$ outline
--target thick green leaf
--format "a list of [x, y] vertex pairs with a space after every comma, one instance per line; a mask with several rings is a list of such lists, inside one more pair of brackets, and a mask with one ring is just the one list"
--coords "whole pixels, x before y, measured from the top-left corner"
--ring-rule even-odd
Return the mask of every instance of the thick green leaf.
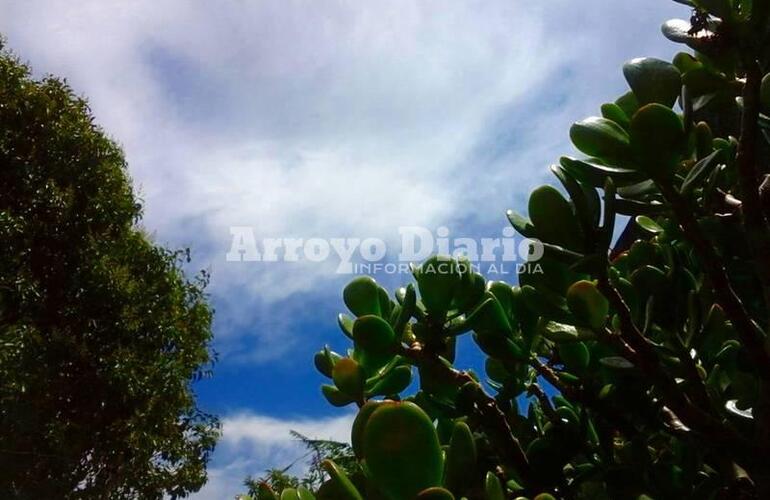
[[402, 338], [404, 331], [404, 329], [415, 313], [416, 307], [416, 293], [413, 285], [409, 284], [405, 289], [403, 297], [401, 301], [399, 313], [394, 325], [394, 331], [398, 339]]
[[637, 183], [644, 180], [644, 176], [636, 170], [625, 168], [615, 167], [603, 165], [595, 161], [587, 160], [579, 160], [564, 156], [560, 158], [560, 164], [572, 175], [578, 180], [591, 186], [598, 188], [603, 188], [607, 178], [612, 178], [616, 185], [620, 186]]
[[597, 329], [603, 326], [609, 312], [609, 305], [607, 300], [593, 282], [582, 280], [573, 284], [567, 291], [567, 303], [569, 308], [575, 316], [583, 321], [592, 328]]
[[536, 237], [535, 229], [530, 220], [517, 212], [513, 210], [508, 210], [506, 213], [507, 218], [516, 231], [526, 238], [532, 238]]
[[588, 367], [590, 360], [590, 354], [588, 349], [583, 342], [563, 342], [558, 345], [558, 350], [559, 356], [568, 370], [580, 374]]
[[417, 500], [455, 500], [455, 496], [449, 491], [443, 488], [439, 487], [431, 487], [420, 492], [417, 497]]
[[334, 365], [332, 373], [332, 378], [338, 389], [353, 398], [358, 399], [361, 397], [363, 390], [366, 377], [362, 368], [356, 361], [350, 358], [343, 358]]
[[436, 431], [430, 418], [421, 408], [411, 402], [384, 402], [376, 408], [366, 421], [363, 437], [363, 453], [367, 467], [374, 481], [388, 497], [395, 500], [415, 498], [418, 493], [430, 487], [439, 486], [443, 475], [443, 458]]
[[619, 124], [605, 118], [595, 117], [591, 117], [573, 124], [570, 130], [570, 138], [577, 149], [590, 156], [599, 158], [613, 164], [625, 164], [629, 157], [629, 138], [627, 133]]
[[464, 494], [467, 488], [472, 485], [473, 473], [476, 466], [477, 454], [475, 441], [471, 431], [466, 423], [461, 421], [455, 423], [453, 428], [449, 446], [446, 455], [445, 485], [452, 491], [460, 495]]
[[630, 118], [622, 108], [616, 103], [605, 103], [600, 108], [603, 117], [612, 121], [613, 121], [625, 129], [627, 129], [630, 124]]
[[297, 493], [299, 500], [315, 500], [315, 496], [306, 488], [302, 486], [301, 486], [297, 489]]
[[763, 77], [761, 85], [761, 104], [762, 108], [765, 113], [770, 114], [770, 73], [769, 73]]
[[334, 386], [326, 384], [321, 386], [322, 392], [324, 396], [330, 404], [336, 407], [341, 407], [345, 406], [354, 402], [355, 400], [345, 393], [342, 392]]
[[367, 376], [371, 376], [393, 359], [397, 342], [395, 333], [389, 323], [378, 316], [369, 315], [358, 318], [355, 322], [353, 330], [356, 359], [363, 367]]
[[649, 217], [642, 215], [635, 217], [635, 221], [637, 225], [649, 233], [655, 235], [663, 232], [664, 230], [661, 226]]
[[412, 380], [412, 370], [410, 366], [398, 366], [386, 373], [375, 383], [371, 389], [367, 391], [367, 395], [371, 397], [376, 396], [394, 396], [399, 394], [409, 386]]
[[429, 313], [439, 317], [443, 316], [450, 308], [460, 282], [460, 273], [456, 262], [452, 257], [436, 255], [430, 258], [414, 270], [414, 274], [417, 281], [421, 299]]
[[631, 144], [634, 151], [635, 158], [640, 168], [654, 179], [669, 178], [673, 173], [676, 165], [681, 158], [686, 144], [686, 139], [681, 119], [668, 107], [658, 104], [648, 104], [640, 109], [634, 116], [631, 123]]
[[628, 83], [638, 100], [639, 104], [643, 106], [652, 103], [657, 103], [668, 107], [672, 107], [681, 93], [681, 76], [679, 70], [672, 64], [655, 58], [638, 58], [627, 62], [623, 67], [623, 73]]
[[579, 222], [570, 204], [561, 194], [558, 190], [551, 186], [545, 185], [537, 188], [531, 193], [528, 206], [529, 214], [537, 234], [543, 241], [564, 247], [573, 250], [581, 250], [583, 245], [582, 234], [579, 228]]
[[354, 279], [343, 289], [343, 298], [346, 305], [355, 316], [374, 315], [381, 315], [379, 291], [379, 287], [373, 278], [366, 276], [362, 276]]
[[709, 176], [712, 172], [722, 160], [723, 156], [723, 150], [716, 150], [701, 160], [694, 166], [690, 170], [684, 180], [680, 189], [683, 194], [688, 194], [696, 187], [701, 180]]
[[342, 313], [338, 315], [338, 324], [343, 334], [352, 340], [353, 338], [353, 327], [354, 319], [347, 315]]
[[496, 475], [490, 471], [491, 472], [487, 472], [485, 480], [485, 500], [505, 500], [506, 496], [502, 484]]
[[615, 104], [619, 106], [624, 112], [627, 117], [631, 118], [639, 108], [639, 103], [633, 91], [629, 91], [616, 99]]
[[551, 170], [559, 180], [567, 191], [581, 225], [582, 230], [584, 235], [592, 235], [598, 224], [600, 217], [600, 204], [598, 196], [594, 188], [581, 185], [571, 173], [561, 165], [552, 165]]
[[334, 500], [364, 500], [362, 495], [358, 491], [342, 469], [339, 468], [336, 463], [328, 459], [323, 461], [321, 465], [329, 475], [331, 481], [336, 485], [335, 493], [340, 496]]

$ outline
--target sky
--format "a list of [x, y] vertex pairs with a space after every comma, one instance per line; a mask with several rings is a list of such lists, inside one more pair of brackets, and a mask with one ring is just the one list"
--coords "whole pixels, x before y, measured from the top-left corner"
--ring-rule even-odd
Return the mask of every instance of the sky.
[[[686, 8], [667, 0], [566, 0], [368, 1], [224, 0], [210, 1], [0, 0], [0, 27], [9, 47], [39, 75], [52, 74], [66, 79], [78, 94], [88, 97], [96, 121], [124, 148], [134, 186], [144, 205], [143, 225], [160, 245], [192, 249], [191, 272], [201, 268], [211, 272], [210, 298], [216, 310], [214, 347], [220, 355], [212, 378], [194, 385], [201, 408], [221, 416], [224, 433], [209, 468], [210, 481], [193, 499], [227, 499], [242, 491], [242, 479], [272, 466], [287, 466], [303, 454], [288, 430], [314, 437], [347, 441], [354, 410], [329, 407], [318, 391], [323, 378], [312, 368], [312, 354], [326, 343], [341, 352], [347, 347], [334, 319], [344, 308], [340, 290], [353, 275], [338, 273], [339, 259], [257, 262], [228, 262], [233, 227], [248, 227], [259, 245], [266, 238], [375, 238], [387, 244], [388, 258], [396, 258], [401, 244], [399, 227], [448, 228], [451, 237], [501, 238], [509, 207], [525, 213], [528, 192], [551, 179], [546, 168], [564, 154], [575, 154], [567, 138], [570, 123], [596, 113], [600, 105], [627, 91], [620, 66], [638, 55], [670, 59], [678, 49], [663, 38], [658, 27], [668, 18], [690, 16]], [[409, 275], [378, 273], [374, 277], [391, 290], [410, 281]], [[461, 344], [460, 365], [478, 363], [468, 342]], [[516, 281], [512, 274], [489, 277]]]

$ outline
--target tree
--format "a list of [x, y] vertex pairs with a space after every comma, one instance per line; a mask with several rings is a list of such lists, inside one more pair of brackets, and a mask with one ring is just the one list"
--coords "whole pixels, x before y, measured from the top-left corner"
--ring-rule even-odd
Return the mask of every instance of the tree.
[[[663, 28], [665, 36], [694, 50], [677, 54], [672, 63], [654, 59], [633, 59], [622, 68], [631, 91], [601, 107], [601, 114], [573, 124], [570, 139], [586, 158], [563, 157], [551, 168], [564, 190], [544, 185], [530, 194], [527, 217], [510, 211], [507, 218], [521, 235], [539, 241], [544, 255], [522, 267], [517, 286], [485, 280], [466, 259], [435, 256], [413, 270], [416, 284], [395, 291], [395, 301], [370, 277], [355, 278], [342, 293], [353, 316], [339, 315], [339, 325], [354, 347], [346, 357], [324, 348], [314, 359], [318, 370], [332, 381], [321, 389], [332, 406], [358, 405], [359, 411], [351, 431], [352, 447], [364, 470], [363, 481], [352, 481], [331, 462], [324, 462], [330, 477], [315, 497], [342, 499], [535, 499], [770, 498], [770, 317], [770, 154], [770, 3], [766, 0], [676, 0], [693, 8], [692, 21], [668, 21]], [[469, 334], [486, 357], [486, 378], [454, 366], [456, 338]], [[407, 394], [415, 371], [420, 381], [417, 393]], [[629, 223], [619, 236], [614, 229], [625, 215]], [[292, 491], [281, 500], [311, 497]]]
[[178, 497], [199, 489], [206, 480], [205, 467], [219, 432], [217, 419], [199, 410], [190, 384], [206, 374], [213, 360], [210, 348], [212, 312], [203, 290], [207, 280], [206, 273], [189, 282], [181, 270], [186, 254], [155, 246], [138, 225], [142, 208], [134, 197], [121, 150], [95, 125], [87, 104], [59, 79], [32, 80], [28, 69], [0, 46], [0, 372], [0, 495], [4, 498], [147, 498]]

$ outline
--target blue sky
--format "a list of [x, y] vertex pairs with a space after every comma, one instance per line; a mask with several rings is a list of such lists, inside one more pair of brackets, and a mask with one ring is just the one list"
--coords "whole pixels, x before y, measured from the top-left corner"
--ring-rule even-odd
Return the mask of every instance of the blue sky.
[[[82, 2], [0, 0], [0, 31], [8, 37], [8, 45], [40, 75], [50, 73], [67, 78], [76, 91], [88, 97], [97, 121], [125, 148], [134, 184], [145, 204], [144, 225], [162, 245], [192, 247], [194, 267], [212, 271], [211, 296], [216, 309], [215, 346], [220, 355], [214, 378], [196, 385], [202, 407], [223, 417], [224, 435], [210, 468], [211, 481], [196, 499], [230, 498], [240, 490], [243, 476], [294, 461], [299, 452], [287, 433], [290, 428], [315, 437], [346, 439], [352, 412], [329, 407], [318, 392], [321, 378], [312, 368], [311, 355], [326, 342], [340, 350], [346, 346], [334, 319], [343, 309], [340, 290], [349, 277], [335, 274], [336, 262], [227, 263], [231, 226], [252, 226], [257, 237], [377, 237], [397, 248], [399, 226], [448, 227], [454, 236], [499, 237], [508, 207], [524, 211], [529, 190], [549, 179], [546, 167], [571, 149], [567, 134], [570, 122], [598, 112], [598, 106], [626, 90], [620, 69], [624, 61], [637, 56], [671, 57], [677, 49], [663, 39], [658, 28], [666, 18], [689, 16], [686, 8], [666, 0], [417, 1], [363, 2], [278, 0]], [[382, 277], [392, 287], [407, 280], [408, 276]], [[462, 359], [473, 365], [477, 359], [464, 351]]]

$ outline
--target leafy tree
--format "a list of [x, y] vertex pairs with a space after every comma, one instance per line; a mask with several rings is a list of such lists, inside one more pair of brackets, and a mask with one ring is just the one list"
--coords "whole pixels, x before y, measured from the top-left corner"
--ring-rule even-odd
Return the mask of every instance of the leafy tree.
[[0, 47], [0, 498], [174, 498], [199, 489], [206, 480], [205, 466], [218, 434], [218, 421], [197, 408], [191, 382], [205, 374], [211, 362], [211, 311], [203, 291], [207, 278], [206, 274], [188, 282], [181, 269], [186, 254], [155, 246], [138, 225], [142, 209], [133, 195], [122, 152], [94, 123], [87, 104], [59, 79], [32, 80], [28, 68]]
[[[321, 499], [502, 499], [506, 498], [567, 499], [770, 498], [770, 317], [770, 154], [770, 3], [766, 0], [677, 0], [693, 9], [692, 21], [668, 21], [662, 29], [667, 38], [693, 49], [676, 55], [672, 63], [654, 59], [633, 59], [622, 68], [631, 91], [601, 107], [601, 114], [573, 124], [570, 139], [586, 158], [563, 157], [551, 169], [567, 193], [545, 185], [529, 196], [528, 217], [509, 211], [508, 219], [522, 236], [542, 241], [543, 256], [521, 270], [517, 286], [487, 281], [464, 260], [435, 256], [413, 270], [416, 284], [395, 291], [395, 301], [370, 277], [355, 278], [344, 290], [343, 297], [353, 316], [339, 315], [340, 330], [353, 342], [347, 357], [324, 348], [314, 359], [318, 370], [332, 381], [321, 389], [331, 404], [360, 406], [351, 434], [353, 451], [362, 465], [364, 480], [352, 481], [330, 461], [324, 463], [330, 478], [314, 496]], [[454, 366], [456, 338], [469, 334], [486, 357], [485, 378]], [[308, 492], [284, 491], [280, 500], [312, 498]], [[420, 389], [406, 395], [416, 371]], [[614, 229], [624, 216], [629, 223], [618, 236]]]

